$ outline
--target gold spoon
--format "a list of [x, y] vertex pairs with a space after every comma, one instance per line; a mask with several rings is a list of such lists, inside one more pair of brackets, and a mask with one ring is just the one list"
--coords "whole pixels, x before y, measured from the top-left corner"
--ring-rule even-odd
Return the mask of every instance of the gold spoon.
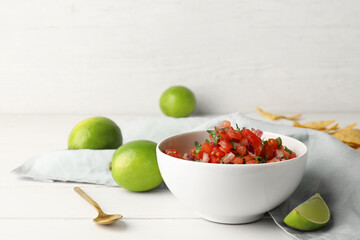
[[123, 216], [119, 214], [113, 214], [109, 215], [104, 213], [98, 204], [86, 194], [83, 190], [78, 187], [75, 187], [74, 190], [92, 205], [95, 207], [98, 213], [98, 216], [92, 220], [95, 222], [95, 223], [105, 225], [111, 224], [122, 218]]

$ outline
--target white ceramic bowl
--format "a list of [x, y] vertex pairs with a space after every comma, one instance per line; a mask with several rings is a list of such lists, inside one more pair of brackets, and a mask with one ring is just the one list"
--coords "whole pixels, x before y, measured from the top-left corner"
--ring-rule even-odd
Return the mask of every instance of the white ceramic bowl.
[[284, 201], [294, 192], [301, 180], [304, 172], [307, 160], [307, 147], [301, 142], [293, 138], [278, 134], [268, 132], [264, 132], [263, 139], [281, 137], [283, 144], [296, 153], [297, 157], [293, 159], [280, 162], [259, 164], [243, 164], [239, 165], [229, 164], [218, 164], [197, 162], [175, 158], [163, 153], [161, 150], [175, 148], [182, 154], [194, 147], [194, 141], [201, 143], [208, 137], [207, 131], [196, 131], [173, 136], [162, 140], [157, 146], [157, 157], [160, 171], [165, 182], [170, 190], [176, 197], [198, 213], [203, 218], [212, 221], [221, 223], [234, 224], [245, 223], [255, 221], [261, 218], [263, 214], [279, 205]]

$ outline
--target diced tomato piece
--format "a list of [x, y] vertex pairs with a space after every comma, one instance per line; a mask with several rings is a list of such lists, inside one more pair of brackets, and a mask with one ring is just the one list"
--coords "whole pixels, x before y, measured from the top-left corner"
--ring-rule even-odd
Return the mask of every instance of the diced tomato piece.
[[232, 148], [232, 146], [229, 142], [224, 140], [221, 140], [217, 143], [221, 146], [220, 147], [219, 146], [220, 150], [224, 152], [225, 153], [229, 153]]
[[204, 152], [201, 148], [199, 152], [197, 153], [199, 154], [194, 155], [193, 153], [194, 157], [198, 160], [201, 160], [203, 156]]
[[202, 150], [207, 153], [210, 154], [212, 150], [212, 148], [210, 144], [206, 142], [204, 142], [201, 147]]
[[241, 140], [243, 137], [241, 131], [239, 131], [235, 130], [235, 134], [236, 134], [239, 140]]
[[225, 128], [227, 127], [232, 128], [231, 126], [231, 122], [226, 120], [223, 121], [221, 126]]
[[236, 143], [236, 149], [237, 153], [241, 155], [242, 156], [246, 155], [247, 151], [246, 147], [238, 143], [237, 145]]
[[236, 140], [240, 140], [241, 138], [240, 136], [240, 139], [238, 134], [236, 134], [236, 131], [228, 128], [229, 129], [225, 129], [225, 132], [228, 138], [231, 139]]
[[243, 164], [244, 163], [244, 159], [241, 157], [234, 157], [231, 161], [231, 163], [236, 164]]
[[270, 138], [269, 140], [268, 138], [268, 143], [275, 149], [279, 148], [278, 147], [278, 142], [274, 139]]
[[256, 146], [258, 147], [254, 147], [254, 154], [257, 156], [261, 156], [262, 148], [262, 146], [260, 145]]
[[281, 161], [279, 159], [275, 158], [272, 159], [267, 161], [267, 163], [277, 162]]
[[221, 158], [220, 157], [212, 156], [211, 157], [209, 162], [212, 163], [220, 163], [221, 162]]
[[176, 149], [167, 149], [163, 151], [165, 154], [178, 158], [182, 159], [182, 157]]
[[289, 159], [296, 158], [296, 153], [294, 152], [292, 152], [289, 157]]
[[250, 155], [246, 155], [244, 158], [244, 159], [246, 163], [253, 160], [255, 159], [251, 156]]
[[195, 147], [190, 150], [190, 154], [195, 157], [196, 155], [194, 152], [196, 151], [196, 147]]
[[265, 158], [267, 154], [267, 156], [268, 159], [272, 159], [274, 157], [274, 153], [275, 149], [268, 143], [267, 143], [263, 145], [262, 149], [261, 156]]
[[259, 146], [260, 144], [261, 146], [261, 142], [262, 142], [260, 138], [254, 133], [252, 131], [248, 129], [244, 129], [242, 132], [242, 135], [247, 138], [250, 143], [255, 147]]
[[259, 145], [255, 147], [254, 146], [250, 144], [248, 147], [247, 151], [248, 149], [248, 153], [249, 152], [253, 153], [255, 156], [260, 156], [262, 151], [262, 147], [263, 146]]
[[219, 147], [215, 146], [216, 147], [213, 147], [211, 154], [211, 156], [217, 157], [221, 158], [225, 156], [225, 153], [222, 151], [221, 151]]
[[226, 131], [220, 130], [222, 131], [218, 131], [218, 133], [220, 136], [220, 140], [222, 140], [229, 141], [230, 139], [226, 133], [224, 132]]
[[247, 164], [258, 164], [259, 162], [260, 161], [253, 159], [255, 160], [251, 160], [247, 162], [245, 163]]
[[283, 149], [280, 150], [284, 153], [283, 154], [285, 159], [289, 159], [290, 155], [291, 154]]
[[249, 140], [248, 142], [247, 138], [243, 137], [245, 138], [243, 138], [240, 140], [240, 144], [246, 147], [249, 145]]

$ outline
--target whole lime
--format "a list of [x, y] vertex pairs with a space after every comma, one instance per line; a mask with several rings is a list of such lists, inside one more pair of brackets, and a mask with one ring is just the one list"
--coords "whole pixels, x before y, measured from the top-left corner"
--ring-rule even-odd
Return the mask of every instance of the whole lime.
[[113, 179], [122, 187], [128, 190], [138, 192], [150, 190], [161, 184], [163, 180], [161, 176], [157, 161], [156, 152], [156, 143], [145, 140], [136, 140], [123, 145], [116, 150], [113, 156], [111, 164]]
[[196, 100], [194, 95], [191, 90], [185, 87], [181, 86], [175, 86], [169, 88], [161, 95], [160, 102], [160, 107], [163, 113], [168, 116], [177, 118], [189, 116], [194, 110], [196, 106]]
[[116, 123], [109, 119], [104, 117], [95, 117], [86, 119], [78, 123], [72, 130], [69, 137], [68, 142], [68, 148], [71, 149], [116, 149], [122, 145], [122, 136], [120, 128], [118, 127]]

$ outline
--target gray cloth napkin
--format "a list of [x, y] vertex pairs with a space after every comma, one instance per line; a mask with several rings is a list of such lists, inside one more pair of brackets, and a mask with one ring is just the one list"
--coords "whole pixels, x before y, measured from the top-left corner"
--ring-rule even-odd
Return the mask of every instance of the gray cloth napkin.
[[[125, 142], [137, 139], [147, 139], [157, 142], [170, 135], [191, 130], [210, 129], [219, 124], [224, 120], [229, 120], [233, 124], [237, 123], [241, 127], [251, 127], [286, 135], [296, 138], [306, 144], [308, 148], [308, 161], [304, 176], [299, 186], [289, 199], [276, 208], [269, 212], [276, 224], [289, 234], [298, 239], [360, 239], [360, 174], [360, 153], [356, 151], [329, 135], [315, 130], [296, 128], [248, 118], [238, 112], [233, 114], [211, 118], [200, 117], [196, 118], [172, 119], [166, 117], [139, 119], [125, 123], [120, 126], [123, 131]], [[12, 172], [18, 175], [29, 177], [34, 179], [84, 182], [109, 185], [115, 185], [108, 168], [113, 150], [77, 150], [73, 151], [61, 150], [46, 153], [37, 157], [30, 159]], [[286, 226], [282, 221], [291, 210], [317, 192], [321, 194], [331, 211], [331, 220], [326, 226], [316, 231], [305, 232], [292, 229]]]

